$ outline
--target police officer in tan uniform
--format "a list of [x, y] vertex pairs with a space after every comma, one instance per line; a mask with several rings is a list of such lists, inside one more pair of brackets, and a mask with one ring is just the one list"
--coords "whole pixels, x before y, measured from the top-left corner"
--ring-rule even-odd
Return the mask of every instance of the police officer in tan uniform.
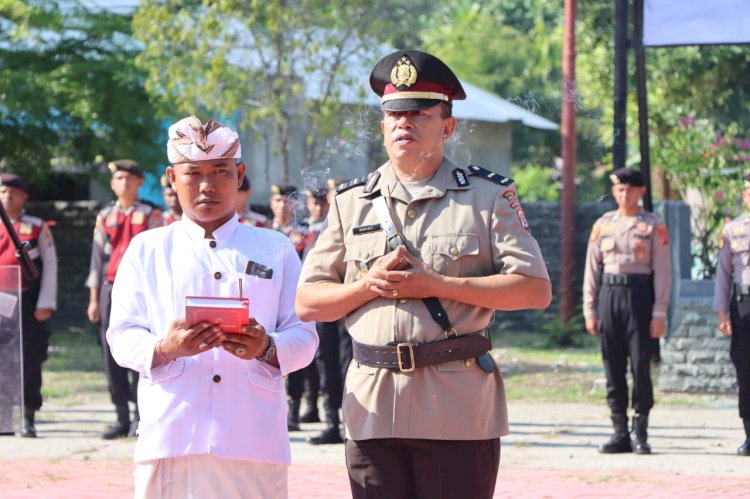
[[[719, 251], [714, 294], [714, 309], [717, 313], [719, 329], [722, 334], [731, 336], [730, 355], [737, 373], [739, 397], [739, 414], [743, 421], [746, 439], [737, 450], [737, 455], [750, 456], [750, 215], [745, 214], [733, 220], [724, 227]], [[744, 179], [744, 188], [741, 196], [746, 207], [750, 208], [750, 174], [745, 174]]]
[[459, 167], [443, 155], [444, 144], [455, 130], [451, 101], [465, 98], [464, 90], [454, 73], [437, 57], [411, 49], [389, 54], [375, 65], [370, 77], [371, 87], [381, 98], [383, 113], [381, 128], [389, 161], [366, 177], [338, 186], [324, 230], [304, 262], [296, 304], [298, 314], [306, 320], [331, 321], [344, 317], [353, 341], [354, 358], [346, 376], [343, 410], [347, 440], [345, 449], [353, 498], [378, 497], [492, 498], [499, 465], [500, 437], [508, 433], [508, 419], [502, 377], [488, 352], [491, 346], [487, 336], [495, 311], [547, 307], [552, 291], [538, 243], [533, 239], [511, 180], [480, 167]]
[[[607, 400], [615, 432], [609, 441], [598, 448], [601, 453], [635, 452], [641, 454], [651, 453], [647, 439], [648, 416], [653, 404], [653, 389], [650, 374], [651, 338], [660, 338], [664, 335], [671, 285], [671, 270], [669, 240], [666, 225], [655, 215], [642, 209], [638, 204], [645, 192], [645, 178], [640, 171], [622, 167], [612, 172], [610, 179], [613, 184], [611, 191], [619, 209], [604, 214], [594, 224], [589, 241], [585, 266], [583, 304], [586, 329], [592, 335], [599, 335], [607, 380]], [[632, 403], [635, 413], [633, 420], [633, 442], [628, 431], [627, 417], [628, 395], [626, 372], [628, 357], [633, 378]]]

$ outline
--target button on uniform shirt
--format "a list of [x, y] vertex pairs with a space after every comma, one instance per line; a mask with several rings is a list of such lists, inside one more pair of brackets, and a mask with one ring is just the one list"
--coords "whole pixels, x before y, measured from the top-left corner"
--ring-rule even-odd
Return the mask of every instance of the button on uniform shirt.
[[[387, 163], [378, 169], [381, 175], [373, 191], [380, 190], [391, 208], [393, 217], [406, 241], [407, 248], [441, 274], [454, 277], [474, 277], [498, 274], [519, 274], [549, 280], [538, 244], [530, 234], [514, 187], [499, 185], [485, 178], [467, 175], [467, 171], [445, 158], [432, 178], [414, 198], [399, 181], [391, 165]], [[343, 408], [347, 437], [357, 440], [377, 438], [488, 439], [508, 434], [507, 409], [502, 377], [498, 368], [491, 375], [481, 370], [473, 358], [419, 368], [409, 374], [351, 363], [346, 378]], [[328, 223], [305, 260], [299, 287], [319, 283], [349, 283], [362, 279], [370, 265], [389, 250], [379, 219], [363, 185], [358, 185], [336, 195], [327, 218]], [[419, 343], [444, 340], [444, 332], [434, 320], [421, 299], [390, 299], [378, 297], [347, 315], [344, 321], [353, 339], [366, 345], [385, 345], [393, 341]], [[451, 323], [460, 335], [481, 331], [491, 325], [495, 310], [441, 299]]]
[[726, 224], [722, 231], [716, 274], [714, 300], [714, 312], [729, 312], [729, 300], [732, 283], [750, 285], [750, 216], [743, 215]]
[[588, 245], [583, 286], [583, 312], [586, 319], [597, 318], [597, 301], [600, 280], [601, 266], [605, 274], [640, 274], [649, 275], [653, 272], [655, 302], [653, 306], [652, 317], [666, 318], [671, 289], [671, 263], [668, 231], [666, 225], [654, 214], [640, 209], [636, 216], [630, 217], [620, 215], [617, 210], [610, 211], [601, 216], [593, 226]]
[[[107, 336], [115, 361], [141, 374], [138, 392], [140, 414], [139, 435], [135, 453], [135, 462], [171, 457], [204, 454], [235, 459], [285, 464], [290, 463], [290, 450], [286, 422], [286, 399], [284, 375], [310, 364], [319, 341], [313, 324], [301, 321], [294, 312], [295, 291], [301, 264], [288, 239], [278, 232], [241, 225], [236, 215], [213, 233], [215, 239], [205, 239], [203, 228], [185, 218], [166, 227], [147, 231], [134, 237], [123, 258], [113, 290], [111, 321]], [[250, 300], [250, 313], [275, 340], [280, 369], [254, 359], [244, 361], [218, 347], [190, 357], [182, 357], [154, 368], [151, 364], [156, 341], [165, 336], [172, 321], [185, 316], [185, 296], [237, 297], [242, 279], [242, 295]], [[244, 273], [247, 268], [268, 268], [264, 278]]]

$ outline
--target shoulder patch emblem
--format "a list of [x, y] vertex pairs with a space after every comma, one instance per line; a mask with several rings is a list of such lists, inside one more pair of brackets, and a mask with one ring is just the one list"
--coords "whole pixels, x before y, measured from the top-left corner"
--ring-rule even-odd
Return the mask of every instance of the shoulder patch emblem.
[[600, 231], [600, 227], [598, 223], [595, 223], [592, 229], [590, 236], [590, 240], [591, 242], [596, 241], [599, 235]]
[[661, 223], [656, 228], [659, 239], [661, 245], [669, 245], [669, 237], [668, 230], [666, 224]]
[[518, 199], [516, 192], [513, 190], [506, 190], [502, 195], [508, 202], [511, 208], [512, 209], [516, 209], [522, 207]]
[[353, 187], [365, 184], [368, 179], [367, 175], [338, 185], [336, 188], [336, 195], [346, 191]]
[[468, 165], [469, 175], [475, 175], [484, 178], [493, 182], [499, 185], [508, 186], [512, 184], [513, 180], [509, 178], [499, 174], [493, 172], [482, 167], [474, 165]]
[[21, 235], [31, 235], [32, 233], [32, 227], [30, 224], [26, 223], [21, 223], [19, 226], [18, 234]]
[[457, 166], [452, 172], [455, 180], [458, 187], [465, 187], [470, 185], [469, 181], [463, 169]]

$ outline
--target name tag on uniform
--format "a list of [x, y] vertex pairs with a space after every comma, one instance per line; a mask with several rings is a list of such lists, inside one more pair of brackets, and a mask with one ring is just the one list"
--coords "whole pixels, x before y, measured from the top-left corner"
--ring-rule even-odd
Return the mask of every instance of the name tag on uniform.
[[134, 211], [132, 217], [132, 223], [138, 225], [143, 224], [145, 218], [145, 214], [141, 211]]
[[359, 235], [363, 234], [370, 233], [382, 230], [381, 224], [377, 224], [365, 225], [352, 228], [353, 235]]
[[262, 264], [252, 261], [247, 261], [244, 272], [248, 275], [255, 276], [262, 279], [271, 279], [273, 275], [273, 269], [266, 266]]

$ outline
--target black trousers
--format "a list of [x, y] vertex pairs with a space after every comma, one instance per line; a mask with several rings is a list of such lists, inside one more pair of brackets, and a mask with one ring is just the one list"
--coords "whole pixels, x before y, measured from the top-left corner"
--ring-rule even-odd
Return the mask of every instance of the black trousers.
[[750, 419], [750, 296], [742, 296], [739, 301], [733, 297], [730, 304], [730, 317], [732, 328], [730, 351], [730, 356], [736, 370], [737, 374], [739, 396], [738, 398], [739, 414], [742, 419]]
[[325, 404], [327, 411], [337, 411], [341, 408], [343, 395], [343, 386], [346, 372], [352, 357], [351, 337], [343, 324], [343, 320], [332, 322], [318, 322], [316, 326], [319, 337], [319, 348], [316, 354], [315, 362], [320, 376], [321, 388], [326, 397]]
[[104, 282], [101, 287], [99, 296], [100, 312], [100, 339], [103, 355], [105, 372], [107, 377], [108, 385], [112, 403], [116, 406], [123, 406], [127, 405], [129, 401], [136, 403], [136, 414], [137, 412], [137, 389], [139, 376], [137, 372], [123, 367], [116, 363], [111, 353], [109, 345], [106, 339], [106, 332], [109, 326], [111, 306], [112, 283]]
[[39, 288], [22, 291], [22, 324], [23, 332], [22, 336], [23, 350], [23, 374], [24, 378], [23, 391], [24, 406], [28, 409], [35, 411], [42, 407], [42, 364], [48, 357], [48, 349], [50, 333], [43, 322], [37, 321], [34, 315], [39, 294]]
[[390, 438], [354, 441], [348, 439], [345, 446], [346, 459], [353, 499], [454, 499], [458, 498], [489, 499], [493, 496], [499, 468], [500, 456], [500, 439], [480, 440], [455, 440], [400, 439]]
[[600, 289], [598, 300], [599, 333], [604, 364], [607, 380], [607, 402], [612, 414], [626, 414], [628, 406], [628, 389], [626, 375], [627, 363], [630, 358], [630, 370], [633, 378], [632, 397], [632, 406], [637, 413], [647, 415], [653, 406], [653, 388], [650, 373], [650, 362], [652, 349], [649, 331], [654, 300], [653, 288], [651, 284], [633, 286], [605, 285]]

